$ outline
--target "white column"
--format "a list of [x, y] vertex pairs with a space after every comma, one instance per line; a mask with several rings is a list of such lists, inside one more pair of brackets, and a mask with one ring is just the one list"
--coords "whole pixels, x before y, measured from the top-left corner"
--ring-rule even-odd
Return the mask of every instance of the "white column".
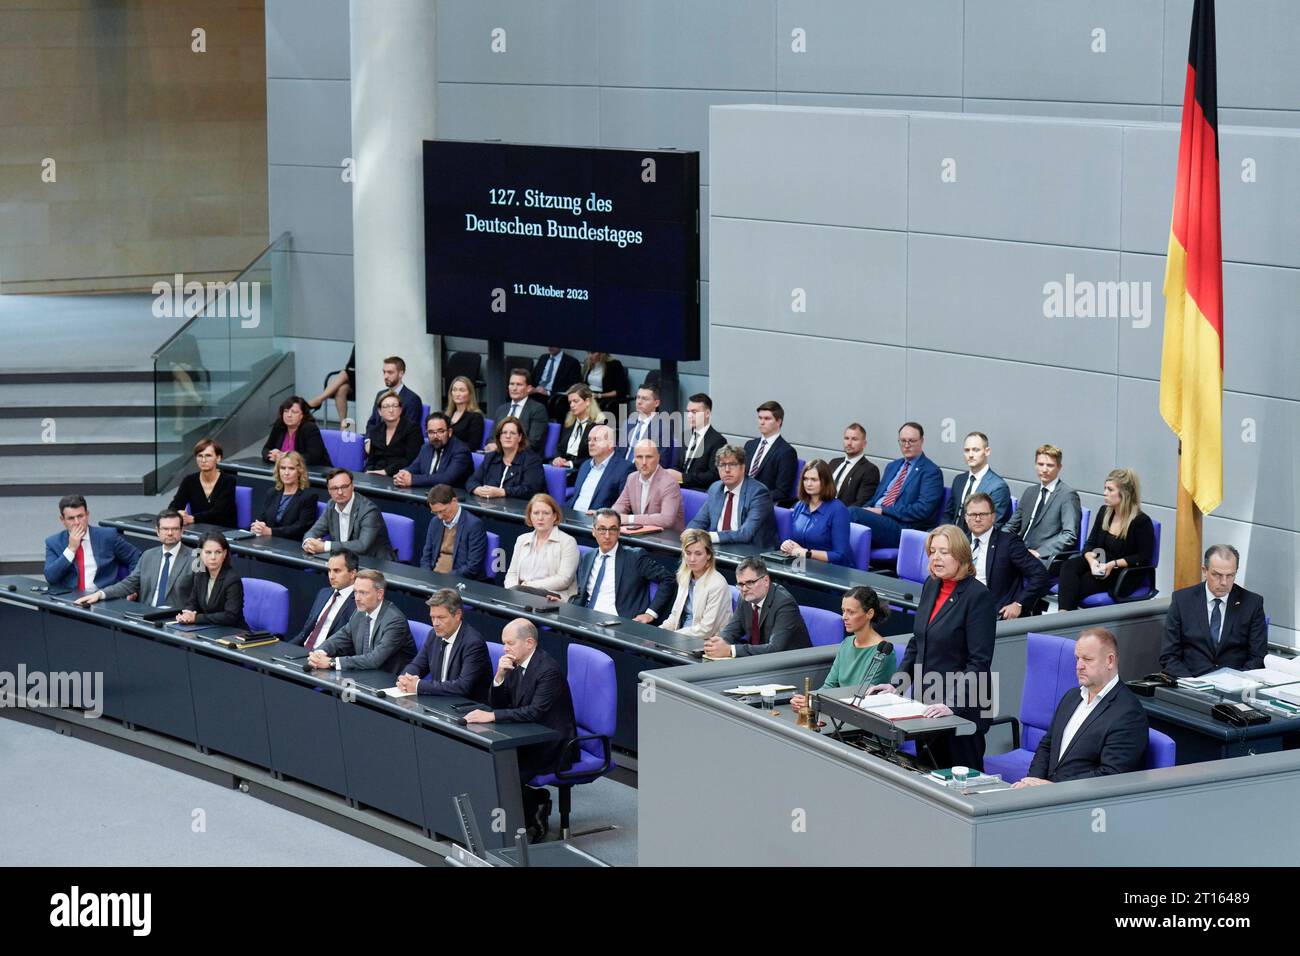
[[356, 168], [353, 186], [353, 257], [358, 389], [358, 430], [364, 427], [374, 393], [382, 386], [382, 358], [399, 354], [407, 364], [405, 383], [434, 408], [441, 406], [441, 386], [436, 338], [426, 333], [425, 295], [422, 140], [434, 138], [436, 109], [436, 5], [428, 0], [350, 0], [350, 32], [352, 153]]

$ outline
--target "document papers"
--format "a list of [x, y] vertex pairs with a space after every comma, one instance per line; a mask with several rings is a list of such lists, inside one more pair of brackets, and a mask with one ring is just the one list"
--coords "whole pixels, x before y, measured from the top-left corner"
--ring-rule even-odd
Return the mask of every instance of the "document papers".
[[417, 692], [407, 692], [402, 690], [396, 686], [384, 688], [382, 692], [387, 698], [402, 698], [411, 696], [415, 696]]
[[[925, 705], [893, 693], [882, 693], [866, 696], [856, 701], [857, 706], [890, 721], [906, 720], [921, 717], [926, 709]], [[854, 704], [856, 700], [852, 697], [840, 698], [845, 703]]]
[[1275, 686], [1300, 682], [1300, 659], [1292, 659], [1284, 658], [1278, 655], [1269, 654], [1264, 657], [1264, 667], [1243, 672], [1245, 676], [1266, 686]]
[[784, 692], [796, 690], [795, 685], [777, 684], [765, 684], [763, 685], [744, 685], [722, 691], [726, 694], [738, 696], [772, 696]]

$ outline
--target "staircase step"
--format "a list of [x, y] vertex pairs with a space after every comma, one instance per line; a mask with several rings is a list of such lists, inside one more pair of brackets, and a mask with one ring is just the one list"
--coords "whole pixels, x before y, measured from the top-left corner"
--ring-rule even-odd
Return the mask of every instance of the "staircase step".
[[142, 493], [144, 476], [156, 466], [153, 454], [85, 454], [57, 458], [29, 455], [0, 456], [0, 496], [53, 494], [58, 495], [82, 491], [83, 486], [97, 488], [96, 492], [122, 495]]
[[[61, 415], [55, 416], [55, 444], [109, 442], [152, 442], [154, 438], [154, 420], [152, 415], [111, 416], [95, 417]], [[45, 429], [40, 420], [50, 415], [26, 419], [0, 417], [0, 445], [11, 443], [40, 443]]]
[[76, 455], [114, 456], [125, 455], [147, 455], [153, 457], [156, 444], [152, 441], [88, 441], [25, 442], [0, 439], [0, 458], [48, 456], [61, 458]]
[[0, 384], [0, 406], [43, 406], [51, 408], [109, 405], [153, 405], [155, 399], [153, 382], [89, 382], [71, 378], [65, 381], [16, 384]]

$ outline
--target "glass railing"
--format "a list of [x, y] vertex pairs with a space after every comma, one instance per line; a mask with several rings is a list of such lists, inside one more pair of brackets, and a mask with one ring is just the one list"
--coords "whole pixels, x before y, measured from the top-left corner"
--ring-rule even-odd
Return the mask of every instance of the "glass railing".
[[278, 338], [289, 312], [289, 233], [284, 233], [273, 242], [231, 281], [162, 283], [155, 286], [155, 315], [180, 316], [184, 324], [153, 354], [154, 376], [156, 487], [163, 488], [181, 471], [193, 466], [192, 445], [232, 415], [267, 371], [284, 355]]

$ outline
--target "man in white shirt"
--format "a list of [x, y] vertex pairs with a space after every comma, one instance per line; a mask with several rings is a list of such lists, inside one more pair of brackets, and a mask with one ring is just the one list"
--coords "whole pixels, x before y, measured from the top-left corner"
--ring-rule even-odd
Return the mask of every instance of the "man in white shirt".
[[181, 543], [183, 522], [179, 513], [166, 509], [155, 518], [155, 530], [161, 546], [144, 552], [129, 576], [107, 587], [76, 599], [75, 604], [88, 605], [104, 600], [129, 598], [154, 607], [179, 606], [189, 595], [192, 578], [193, 551]]
[[590, 458], [581, 465], [576, 476], [571, 507], [579, 511], [590, 512], [602, 507], [609, 507], [616, 501], [623, 486], [623, 480], [634, 467], [631, 463], [615, 456], [615, 441], [613, 429], [607, 425], [596, 425], [589, 429], [588, 442]]
[[327, 563], [328, 587], [322, 588], [318, 593], [299, 633], [287, 642], [303, 646], [310, 652], [347, 624], [356, 608], [353, 598], [354, 583], [359, 567], [356, 555], [345, 549], [331, 554]]
[[954, 479], [950, 498], [945, 513], [945, 521], [967, 530], [964, 517], [965, 506], [971, 495], [977, 492], [988, 494], [995, 503], [995, 524], [1001, 526], [1011, 517], [1011, 495], [1004, 479], [991, 469], [988, 463], [990, 452], [988, 436], [981, 432], [970, 432], [964, 440], [963, 453], [968, 470]]
[[1043, 444], [1036, 450], [1035, 467], [1040, 484], [1026, 489], [1020, 500], [1018, 509], [1004, 525], [1004, 529], [1022, 538], [1031, 555], [1048, 565], [1058, 553], [1067, 553], [1078, 549], [1081, 511], [1078, 493], [1060, 478], [1063, 456], [1061, 449], [1051, 444]]
[[680, 465], [681, 483], [683, 488], [706, 491], [718, 479], [714, 461], [717, 450], [727, 444], [727, 438], [711, 426], [712, 400], [706, 393], [697, 393], [689, 397], [686, 408], [687, 424], [690, 430], [683, 436], [684, 452]]
[[426, 695], [464, 697], [486, 704], [492, 674], [489, 657], [484, 639], [474, 628], [463, 622], [463, 602], [457, 590], [445, 588], [437, 591], [426, 601], [432, 629], [416, 657], [397, 679], [397, 687], [404, 692]]
[[1091, 627], [1082, 631], [1075, 645], [1076, 671], [1080, 686], [1065, 693], [1056, 710], [1051, 726], [1038, 745], [1026, 775], [1013, 788], [1020, 788], [1142, 770], [1148, 742], [1148, 722], [1140, 700], [1119, 679], [1118, 646], [1114, 633], [1102, 627]]
[[660, 422], [655, 420], [661, 401], [659, 386], [652, 384], [644, 384], [637, 390], [634, 402], [637, 415], [636, 419], [627, 425], [626, 446], [623, 456], [628, 461], [634, 461], [636, 443], [648, 439], [659, 445], [660, 441]]
[[[676, 592], [675, 574], [640, 548], [619, 545], [621, 527], [618, 512], [605, 508], [596, 513], [592, 531], [598, 547], [580, 560], [577, 574], [578, 590], [569, 602], [609, 615], [627, 618], [643, 623], [652, 623], [664, 617], [671, 608]], [[654, 598], [649, 597], [651, 582], [658, 588]]]
[[847, 425], [842, 437], [843, 456], [833, 459], [829, 463], [836, 490], [836, 496], [848, 507], [863, 507], [872, 499], [879, 485], [880, 475], [878, 467], [866, 458], [867, 440], [865, 429], [860, 423], [854, 422]]

